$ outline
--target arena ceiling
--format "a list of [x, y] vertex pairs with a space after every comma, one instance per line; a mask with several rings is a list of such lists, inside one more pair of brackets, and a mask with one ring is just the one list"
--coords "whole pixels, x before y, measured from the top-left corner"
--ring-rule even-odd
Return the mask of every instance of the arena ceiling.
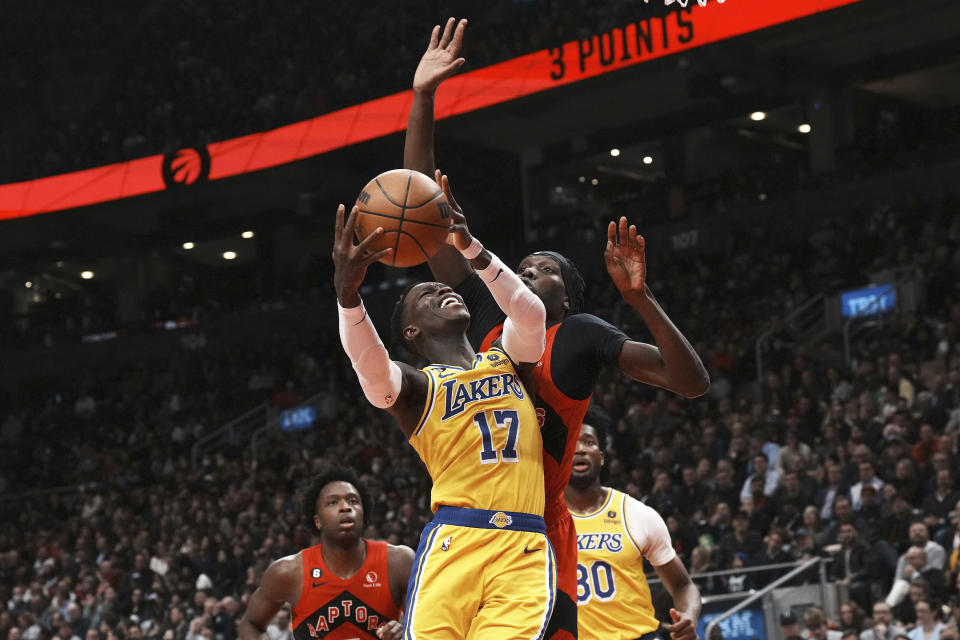
[[[812, 92], [827, 87], [853, 86], [937, 108], [959, 105], [960, 5], [953, 0], [865, 0], [854, 5], [716, 44], [664, 57], [598, 77], [439, 122], [438, 144], [489, 148], [534, 159], [557, 158], [577, 170], [610, 163], [609, 148], [624, 149], [619, 171], [641, 177], [658, 169], [641, 163], [664, 134], [726, 121], [752, 126], [746, 116], [756, 109], [782, 115], [757, 127], [759, 135], [782, 136], [794, 133], [796, 108]], [[57, 273], [57, 264], [88, 265], [123, 251], [176, 252], [181, 258], [217, 264], [223, 244], [245, 229], [299, 220], [302, 215], [337, 202], [326, 194], [366, 180], [371, 157], [400, 159], [401, 136], [394, 135], [323, 156], [249, 175], [158, 194], [2, 223], [0, 238], [0, 277], [11, 287], [38, 273]], [[189, 239], [207, 239], [208, 251], [185, 252], [180, 245]]]

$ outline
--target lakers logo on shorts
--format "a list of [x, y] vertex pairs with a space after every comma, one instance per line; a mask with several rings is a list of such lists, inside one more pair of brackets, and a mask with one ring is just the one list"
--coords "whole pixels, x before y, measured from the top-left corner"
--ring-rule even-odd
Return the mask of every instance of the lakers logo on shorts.
[[498, 512], [492, 515], [489, 522], [495, 526], [499, 528], [503, 528], [512, 524], [513, 522], [512, 517], [502, 512]]

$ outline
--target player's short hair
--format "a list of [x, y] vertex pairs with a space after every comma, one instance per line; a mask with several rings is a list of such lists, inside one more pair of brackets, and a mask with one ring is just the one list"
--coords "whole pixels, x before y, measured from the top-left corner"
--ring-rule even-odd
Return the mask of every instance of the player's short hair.
[[599, 447], [602, 452], [606, 450], [611, 421], [609, 416], [595, 404], [591, 404], [588, 409], [582, 422], [593, 427], [595, 432]]
[[535, 252], [530, 255], [537, 255], [549, 257], [558, 263], [561, 273], [561, 277], [564, 283], [566, 295], [569, 300], [569, 309], [567, 315], [570, 315], [581, 312], [583, 303], [585, 284], [584, 280], [575, 263], [558, 252], [545, 250]]
[[367, 489], [360, 481], [353, 469], [348, 467], [335, 467], [327, 471], [313, 477], [304, 493], [301, 506], [302, 516], [309, 530], [316, 530], [314, 517], [317, 512], [317, 503], [320, 494], [324, 487], [333, 482], [345, 482], [351, 484], [359, 493], [365, 521], [372, 505], [372, 499]]

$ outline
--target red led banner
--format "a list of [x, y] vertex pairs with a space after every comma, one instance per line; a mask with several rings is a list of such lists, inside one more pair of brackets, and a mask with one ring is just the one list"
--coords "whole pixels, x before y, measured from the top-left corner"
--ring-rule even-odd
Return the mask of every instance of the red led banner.
[[[188, 185], [201, 180], [215, 180], [281, 165], [404, 130], [413, 94], [405, 91], [279, 128], [208, 145], [202, 149], [186, 149], [165, 157], [160, 155], [70, 173], [0, 186], [0, 220], [73, 208]], [[552, 49], [543, 50], [456, 76], [443, 84], [436, 98], [437, 118], [447, 118], [589, 78], [654, 59], [857, 2], [863, 0], [728, 0], [689, 7], [662, 17], [645, 18], [616, 29]]]

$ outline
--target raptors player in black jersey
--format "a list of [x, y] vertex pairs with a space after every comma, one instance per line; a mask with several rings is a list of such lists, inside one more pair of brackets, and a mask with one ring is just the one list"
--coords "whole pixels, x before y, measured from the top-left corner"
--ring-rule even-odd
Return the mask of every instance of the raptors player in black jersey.
[[[554, 251], [540, 251], [523, 258], [517, 271], [526, 285], [542, 300], [546, 309], [547, 340], [544, 355], [533, 371], [536, 391], [535, 407], [542, 424], [547, 533], [558, 559], [557, 600], [546, 638], [553, 640], [577, 638], [577, 541], [573, 521], [563, 499], [582, 421], [597, 379], [604, 366], [614, 366], [630, 378], [692, 398], [704, 394], [709, 387], [709, 377], [696, 352], [660, 306], [646, 282], [644, 240], [623, 217], [609, 225], [605, 256], [608, 272], [624, 300], [636, 311], [652, 334], [656, 345], [636, 342], [605, 321], [589, 313], [581, 313], [584, 283], [573, 263]], [[441, 82], [462, 67], [464, 60], [459, 54], [467, 21], [450, 18], [443, 29], [435, 26], [428, 47], [415, 73], [412, 104], [404, 147], [404, 167], [432, 175], [435, 171], [433, 143], [434, 94]], [[474, 348], [483, 352], [499, 335], [505, 316], [460, 253], [442, 248], [428, 262], [436, 279], [455, 288], [470, 310], [469, 340]], [[679, 611], [681, 619], [696, 620], [696, 611]]]

